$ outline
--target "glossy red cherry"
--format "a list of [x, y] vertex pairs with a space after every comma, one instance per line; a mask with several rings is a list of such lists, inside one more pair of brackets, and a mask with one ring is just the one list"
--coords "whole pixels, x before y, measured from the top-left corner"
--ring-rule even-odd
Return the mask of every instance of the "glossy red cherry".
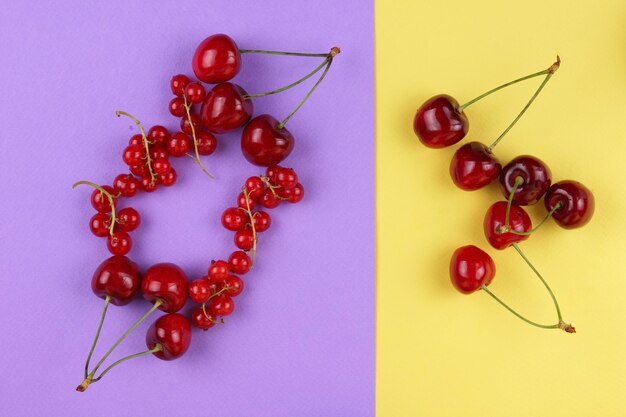
[[188, 289], [187, 278], [183, 270], [175, 264], [169, 263], [160, 263], [152, 266], [145, 272], [141, 287], [143, 297], [154, 304], [157, 300], [161, 300], [162, 304], [158, 307], [163, 311], [173, 313], [179, 310], [185, 305], [188, 294]]
[[299, 182], [294, 188], [279, 189], [280, 195], [283, 198], [287, 201], [291, 203], [298, 203], [303, 199], [304, 195], [304, 188]]
[[226, 209], [222, 215], [222, 223], [225, 228], [232, 231], [236, 231], [243, 228], [246, 224], [248, 219], [246, 214], [242, 209], [238, 208], [231, 207], [231, 208]]
[[236, 76], [240, 69], [241, 63], [241, 59], [238, 47], [232, 38], [224, 34], [215, 34], [207, 38], [200, 43], [195, 52], [192, 61], [192, 66], [194, 73], [198, 79], [206, 83], [214, 84], [224, 82], [229, 80]]
[[230, 255], [228, 263], [231, 271], [234, 273], [242, 275], [247, 273], [250, 269], [252, 265], [251, 259], [245, 252], [241, 251], [235, 251]]
[[249, 121], [252, 116], [254, 108], [252, 100], [243, 98], [247, 94], [245, 90], [236, 84], [228, 83], [223, 83], [215, 86], [212, 90], [207, 93], [201, 108], [200, 113], [202, 124], [208, 131], [219, 134], [234, 130], [242, 126]]
[[514, 203], [520, 205], [531, 205], [537, 203], [546, 192], [550, 186], [551, 182], [551, 173], [548, 167], [540, 160], [534, 156], [523, 155], [515, 158], [504, 167], [500, 175], [500, 185], [503, 195], [508, 199], [515, 183], [517, 177], [521, 177], [524, 181], [517, 189], [513, 198]]
[[167, 147], [169, 154], [175, 157], [180, 157], [184, 156], [189, 152], [193, 145], [188, 135], [182, 132], [177, 132], [172, 134], [167, 144]]
[[253, 222], [256, 233], [260, 233], [268, 230], [271, 224], [271, 218], [269, 213], [262, 211], [258, 211], [253, 214]]
[[212, 134], [206, 131], [196, 131], [196, 136], [198, 152], [201, 155], [210, 155], [216, 151], [217, 145], [217, 138]]
[[486, 252], [475, 246], [469, 245], [458, 248], [453, 254], [450, 263], [450, 277], [453, 285], [460, 293], [469, 294], [480, 289], [482, 285], [488, 286], [492, 281], [496, 273], [495, 265], [491, 257]]
[[152, 354], [162, 360], [173, 360], [179, 358], [188, 350], [192, 337], [191, 326], [187, 318], [180, 314], [167, 314], [160, 317], [148, 328], [146, 336], [146, 346], [151, 350], [158, 345], [162, 348]]
[[158, 148], [165, 147], [170, 137], [170, 134], [166, 127], [160, 125], [156, 125], [149, 129], [147, 136], [148, 141], [151, 142], [152, 146]]
[[139, 267], [127, 257], [123, 256], [112, 256], [101, 263], [97, 268], [92, 277], [91, 286], [92, 290], [96, 296], [104, 299], [109, 295], [112, 304], [120, 306], [128, 304], [135, 298], [140, 284], [141, 278]]
[[112, 234], [108, 236], [107, 241], [107, 247], [110, 252], [114, 255], [125, 255], [131, 250], [132, 246], [132, 241], [130, 237], [126, 231], [120, 230], [115, 230]]
[[184, 94], [184, 89], [190, 82], [190, 78], [183, 74], [178, 74], [173, 76], [170, 82], [170, 86], [173, 94], [179, 97]]
[[206, 316], [202, 307], [197, 307], [192, 314], [192, 325], [198, 328], [206, 331], [207, 330], [215, 325], [215, 319], [209, 316], [209, 317]]
[[127, 197], [132, 197], [137, 194], [140, 189], [140, 182], [133, 176], [129, 174], [120, 174], [115, 178], [113, 183], [113, 187], [116, 193], [122, 196]]
[[241, 142], [241, 149], [246, 159], [253, 164], [261, 166], [268, 166], [277, 164], [284, 160], [291, 152], [294, 146], [294, 137], [285, 127], [279, 128], [280, 122], [273, 117], [267, 114], [263, 114], [254, 118], [243, 130]]
[[501, 171], [502, 167], [497, 158], [489, 151], [487, 146], [478, 142], [470, 142], [460, 147], [455, 153], [451, 161], [450, 168], [450, 174], [454, 183], [460, 188], [468, 191], [480, 189], [497, 179]]
[[[91, 203], [93, 208], [97, 211], [103, 213], [107, 213], [111, 212], [111, 205], [108, 196], [104, 193], [99, 190], [100, 189], [95, 189], [91, 195]], [[101, 188], [107, 192], [112, 196], [113, 204], [115, 207], [117, 204], [117, 198], [115, 197], [117, 193], [115, 191], [112, 187], [106, 185], [101, 187]]]
[[[500, 201], [493, 204], [488, 210], [485, 216], [483, 225], [486, 238], [493, 247], [497, 249], [504, 249], [514, 243], [528, 239], [530, 235], [519, 235], [511, 233], [505, 229], [507, 205], [507, 201]], [[532, 223], [530, 218], [526, 212], [519, 206], [512, 204], [510, 214], [509, 223], [510, 229], [519, 232], [527, 232], [532, 229]]]
[[234, 303], [230, 296], [226, 295], [220, 295], [211, 299], [210, 304], [208, 309], [208, 313], [213, 317], [217, 317], [226, 316], [232, 313], [234, 309]]
[[229, 275], [223, 284], [224, 292], [227, 296], [233, 297], [237, 296], [241, 294], [244, 288], [244, 282], [237, 276], [233, 275]]
[[247, 251], [252, 249], [254, 245], [254, 235], [252, 229], [248, 227], [236, 231], [234, 238], [235, 245], [240, 249], [244, 251]]
[[117, 225], [119, 225], [120, 229], [125, 231], [130, 232], [134, 230], [139, 226], [141, 222], [141, 218], [138, 212], [134, 208], [130, 207], [122, 208], [117, 215], [118, 219]]
[[107, 237], [110, 232], [110, 215], [103, 213], [96, 213], [90, 220], [89, 224], [91, 232], [96, 236], [101, 237]]
[[189, 285], [189, 295], [192, 300], [198, 304], [202, 304], [209, 300], [211, 293], [208, 279], [204, 278], [200, 278], [192, 281]]
[[208, 269], [208, 277], [211, 283], [221, 283], [227, 278], [230, 273], [230, 267], [228, 262], [221, 260], [212, 262]]
[[419, 107], [414, 118], [414, 132], [422, 143], [428, 147], [435, 148], [440, 148], [450, 146], [458, 142], [464, 138], [469, 128], [469, 123], [464, 113], [458, 110], [459, 104], [455, 99], [447, 95], [438, 95], [431, 98]]
[[544, 199], [544, 203], [546, 210], [550, 211], [561, 203], [561, 208], [555, 210], [552, 216], [557, 223], [563, 228], [570, 229], [581, 227], [588, 223], [593, 215], [595, 208], [595, 200], [591, 191], [582, 184], [576, 181], [568, 180], [555, 183], [551, 186], [546, 193]]

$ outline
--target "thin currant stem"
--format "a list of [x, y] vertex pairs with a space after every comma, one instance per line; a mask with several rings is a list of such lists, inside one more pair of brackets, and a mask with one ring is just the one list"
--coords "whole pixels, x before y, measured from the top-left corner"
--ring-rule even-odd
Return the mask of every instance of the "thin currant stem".
[[519, 247], [518, 243], [513, 243], [512, 245], [518, 253], [524, 260], [527, 264], [539, 278], [545, 287], [548, 291], [551, 297], [558, 315], [559, 322], [563, 322], [560, 308], [556, 298], [553, 292], [547, 282], [524, 254]]
[[153, 312], [163, 303], [162, 300], [158, 299], [151, 308], [130, 327], [115, 343], [105, 354], [95, 367], [93, 371], [86, 377], [92, 379], [98, 369], [106, 359], [121, 342], [137, 327]]
[[149, 150], [149, 142], [146, 135], [142, 125], [139, 120], [130, 114], [124, 111], [116, 111], [115, 113], [118, 118], [122, 115], [130, 118], [138, 127], [140, 131], [144, 145], [146, 154], [146, 164], [148, 168], [151, 180], [152, 185], [156, 180], [156, 175], [152, 168], [152, 163]]
[[109, 201], [111, 209], [111, 223], [109, 227], [109, 232], [111, 236], [113, 235], [115, 223], [118, 221], [116, 217], [115, 205], [114, 203], [113, 196], [102, 187], [92, 182], [88, 181], [79, 181], [74, 183], [72, 187], [73, 189], [80, 185], [87, 185], [95, 188], [100, 191], [101, 195], [105, 195]]
[[131, 359], [143, 356], [157, 352], [163, 350], [162, 346], [158, 343], [154, 348], [141, 352], [130, 355], [120, 359], [109, 366], [96, 378], [92, 379], [92, 383], [98, 381], [110, 370], [121, 363]]
[[89, 364], [91, 359], [98, 340], [100, 335], [107, 311], [109, 305], [111, 300], [110, 296], [105, 297], [105, 302], [102, 314], [98, 325], [96, 334], [91, 347], [85, 364], [84, 373], [84, 377], [87, 378], [89, 371], [88, 373]]
[[562, 204], [559, 202], [555, 207], [550, 210], [544, 218], [536, 227], [531, 230], [527, 232], [520, 232], [513, 230], [509, 230], [510, 233], [518, 235], [531, 235], [544, 225], [552, 215], [554, 212], [562, 207]]
[[[201, 305], [203, 312], [204, 316], [213, 323], [216, 324], [224, 324], [224, 319], [216, 320], [207, 313], [206, 308], [206, 302]], [[215, 296], [219, 295], [220, 294], [225, 290], [223, 289], [210, 296], [208, 301]]]
[[250, 53], [268, 54], [275, 55], [295, 56], [304, 57], [324, 57], [328, 56], [328, 53], [309, 53], [287, 52], [279, 51], [261, 50], [239, 49], [239, 54]]
[[557, 55], [557, 60], [549, 69], [545, 70], [546, 76], [543, 81], [539, 87], [535, 92], [531, 98], [513, 121], [501, 134], [488, 148], [488, 152], [492, 152], [493, 150], [504, 137], [519, 120], [524, 114], [528, 109], [534, 101], [545, 86], [552, 76], [558, 69], [560, 65], [560, 59]]
[[245, 186], [243, 188], [243, 192], [246, 202], [246, 210], [250, 219], [250, 223], [253, 234], [253, 246], [251, 250], [252, 254], [251, 259], [250, 270], [254, 265], [256, 256], [257, 248], [257, 238], [256, 229], [254, 225], [254, 218], [253, 220], [254, 215], [252, 213], [250, 205], [250, 197], [248, 192]]
[[515, 182], [507, 200], [507, 208], [505, 218], [505, 224], [504, 228], [506, 232], [511, 231], [510, 222], [510, 212], [513, 198], [518, 188], [522, 185], [524, 181], [520, 175], [515, 178]]
[[527, 323], [540, 328], [549, 329], [556, 329], [560, 328], [560, 323], [555, 324], [551, 325], [540, 324], [530, 320], [520, 314], [510, 307], [494, 294], [488, 289], [486, 285], [482, 284], [481, 288], [501, 305], [513, 314], [519, 318]]
[[243, 96], [244, 99], [256, 98], [257, 97], [262, 97], [279, 93], [287, 90], [293, 87], [298, 85], [311, 77], [321, 70], [328, 62], [329, 57], [327, 56], [325, 60], [321, 64], [308, 74], [302, 78], [288, 85], [278, 89], [262, 93], [254, 94], [248, 94]]
[[195, 153], [195, 157], [192, 156], [197, 164], [198, 164], [203, 172], [211, 179], [216, 179], [212, 174], [211, 175], [201, 162], [199, 153], [198, 148], [197, 139], [195, 129], [191, 119], [191, 104], [189, 104], [186, 97], [183, 93], [184, 105], [186, 112], [187, 116], [192, 133], [192, 137], [194, 146]]

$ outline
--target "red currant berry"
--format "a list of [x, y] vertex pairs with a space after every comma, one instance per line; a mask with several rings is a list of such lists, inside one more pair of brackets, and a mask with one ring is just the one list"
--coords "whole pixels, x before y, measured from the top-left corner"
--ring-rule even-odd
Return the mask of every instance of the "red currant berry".
[[251, 198], [250, 195], [247, 199], [245, 195], [243, 192], [239, 194], [237, 202], [238, 202], [238, 207], [239, 207], [245, 210], [249, 209], [252, 210], [255, 208], [256, 204], [256, 199]]
[[130, 250], [132, 246], [132, 241], [128, 233], [122, 230], [118, 230], [113, 232], [113, 234], [108, 236], [107, 243], [107, 247], [110, 252], [114, 255], [126, 255]]
[[148, 140], [153, 144], [151, 145], [158, 148], [165, 147], [170, 137], [170, 134], [166, 127], [160, 125], [156, 125], [151, 128], [148, 132], [147, 136]]
[[190, 139], [185, 133], [181, 132], [177, 132], [170, 136], [167, 146], [168, 152], [175, 157], [181, 157], [187, 154], [190, 149], [192, 145]]
[[257, 200], [261, 195], [265, 188], [264, 184], [260, 177], [256, 176], [252, 176], [247, 179], [245, 183], [245, 187], [247, 191], [249, 196], [253, 199]]
[[143, 138], [141, 134], [136, 134], [132, 136], [129, 141], [129, 145], [135, 145], [144, 146], [143, 139]]
[[123, 155], [123, 159], [125, 163], [129, 166], [134, 166], [142, 164], [146, 156], [145, 150], [142, 146], [138, 145], [130, 145], [125, 148]]
[[183, 95], [185, 87], [190, 83], [190, 78], [183, 74], [178, 74], [173, 76], [170, 82], [171, 91], [174, 95], [179, 97]]
[[243, 291], [244, 287], [244, 282], [237, 276], [233, 275], [229, 275], [227, 279], [225, 280], [223, 285], [224, 293], [225, 294], [231, 297], [234, 297], [238, 295]]
[[253, 222], [256, 232], [263, 232], [270, 228], [271, 223], [271, 219], [270, 215], [266, 212], [262, 211], [257, 212], [253, 213]]
[[155, 160], [160, 158], [164, 159], [168, 159], [169, 155], [167, 148], [151, 148], [150, 152], [151, 158]]
[[281, 196], [287, 201], [291, 203], [297, 203], [303, 199], [304, 195], [304, 188], [299, 182], [294, 188], [286, 189], [279, 189]]
[[234, 309], [234, 303], [230, 296], [226, 295], [222, 295], [215, 297], [211, 300], [208, 311], [210, 315], [215, 317], [226, 316], [232, 313]]
[[104, 213], [96, 213], [90, 220], [89, 224], [91, 232], [96, 236], [101, 237], [105, 237], [109, 235], [110, 229], [109, 231], [110, 223], [110, 216]]
[[280, 167], [275, 174], [276, 184], [284, 189], [288, 189], [293, 188], [298, 184], [298, 176], [292, 168], [284, 168]]
[[277, 185], [276, 176], [277, 173], [280, 168], [282, 168], [277, 165], [271, 165], [267, 167], [266, 172], [266, 177], [270, 180], [271, 184], [276, 185]]
[[150, 193], [156, 190], [158, 186], [158, 182], [157, 181], [152, 179], [148, 174], [147, 176], [143, 176], [141, 180], [142, 189], [146, 192]]
[[264, 207], [270, 209], [277, 207], [280, 204], [281, 200], [278, 196], [277, 197], [271, 189], [265, 189], [261, 196], [259, 200], [259, 203]]
[[184, 100], [180, 97], [175, 97], [175, 98], [171, 100], [168, 107], [171, 114], [176, 117], [182, 117], [187, 114], [186, 113], [186, 109], [184, 104]]
[[213, 84], [227, 81], [233, 78], [239, 72], [241, 64], [241, 59], [238, 47], [232, 38], [224, 34], [215, 34], [207, 38], [200, 43], [195, 52], [192, 61], [192, 66], [194, 73], [199, 80], [208, 83]]
[[250, 270], [252, 263], [250, 258], [245, 252], [241, 251], [235, 251], [230, 255], [228, 263], [232, 272], [242, 275], [246, 273]]
[[[102, 213], [106, 213], [111, 212], [112, 208], [108, 196], [104, 193], [97, 189], [92, 192], [91, 199], [91, 203], [93, 208], [97, 211]], [[111, 187], [106, 185], [101, 187], [112, 196], [113, 204], [115, 207], [117, 204], [117, 199], [115, 190]]]
[[201, 278], [203, 279], [197, 279], [193, 281], [189, 284], [189, 294], [191, 299], [198, 304], [202, 304], [208, 301], [211, 295], [211, 292], [209, 287], [209, 283], [207, 279]]
[[196, 82], [191, 82], [185, 86], [184, 91], [185, 96], [191, 104], [197, 104], [201, 102], [204, 98], [206, 94], [204, 87], [200, 83]]
[[140, 177], [144, 176], [148, 174], [148, 171], [146, 165], [142, 164], [140, 165], [130, 166], [130, 169], [131, 173], [139, 177]]
[[217, 145], [217, 138], [212, 134], [206, 131], [196, 131], [196, 137], [198, 152], [201, 155], [210, 155], [216, 151]]
[[153, 165], [154, 172], [158, 175], [160, 175], [167, 174], [170, 170], [172, 168], [170, 163], [167, 159], [159, 157], [154, 160]]
[[133, 207], [127, 207], [120, 210], [118, 214], [118, 222], [120, 229], [126, 232], [130, 232], [136, 229], [140, 225], [141, 219], [140, 215]]
[[236, 231], [234, 238], [235, 245], [240, 249], [244, 251], [247, 251], [253, 248], [255, 240], [254, 234], [251, 228], [244, 228]]
[[218, 260], [213, 262], [208, 269], [208, 277], [211, 283], [220, 283], [224, 281], [230, 273], [230, 267], [227, 262], [222, 260]]
[[113, 183], [113, 187], [116, 192], [121, 195], [125, 197], [131, 197], [137, 194], [140, 188], [140, 182], [133, 176], [129, 174], [119, 174], [115, 179]]
[[183, 132], [191, 136], [193, 133], [191, 125], [189, 121], [191, 119], [191, 121], [196, 132], [200, 131], [200, 124], [201, 126], [200, 117], [194, 113], [190, 113], [190, 119], [187, 116], [182, 118], [180, 123], [180, 127]]
[[225, 228], [232, 231], [236, 231], [242, 228], [246, 225], [247, 221], [247, 217], [246, 213], [242, 210], [238, 208], [228, 208], [223, 212], [221, 221]]
[[215, 325], [215, 320], [211, 317], [206, 316], [202, 307], [197, 307], [192, 314], [192, 322], [193, 326], [206, 331], [207, 330]]
[[177, 173], [174, 168], [170, 168], [170, 169], [167, 173], [159, 175], [158, 177], [161, 184], [165, 186], [170, 186], [174, 185], [177, 179]]

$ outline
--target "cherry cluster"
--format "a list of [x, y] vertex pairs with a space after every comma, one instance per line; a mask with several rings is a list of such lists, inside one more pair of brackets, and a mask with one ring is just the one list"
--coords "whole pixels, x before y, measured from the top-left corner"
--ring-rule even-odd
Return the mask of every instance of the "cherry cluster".
[[[593, 195], [589, 189], [577, 181], [567, 180], [552, 183], [552, 174], [547, 165], [537, 157], [526, 155], [517, 156], [503, 167], [492, 151], [528, 109], [560, 65], [558, 56], [556, 62], [546, 69], [501, 85], [462, 105], [449, 95], [438, 95], [428, 100], [418, 109], [414, 119], [414, 131], [423, 144], [432, 148], [443, 148], [457, 143], [463, 139], [469, 130], [469, 124], [464, 109], [485, 97], [507, 86], [538, 76], [545, 75], [544, 80], [524, 108], [496, 140], [489, 146], [477, 141], [470, 142], [458, 148], [452, 158], [449, 171], [453, 181], [461, 190], [470, 191], [481, 189], [498, 180], [504, 200], [496, 202], [489, 207], [483, 221], [484, 234], [491, 246], [499, 250], [512, 246], [537, 275], [548, 291], [554, 303], [558, 319], [556, 324], [540, 324], [529, 320], [508, 306], [487, 287], [495, 277], [495, 262], [485, 251], [473, 245], [460, 247], [452, 255], [450, 266], [450, 275], [453, 286], [462, 293], [468, 294], [482, 289], [513, 314], [532, 325], [543, 328], [558, 328], [570, 333], [576, 332], [574, 327], [563, 321], [560, 308], [553, 292], [545, 280], [520, 249], [518, 243], [527, 239], [552, 217], [560, 226], [567, 229], [577, 228], [587, 224], [593, 215], [595, 204]], [[533, 229], [530, 217], [522, 207], [542, 201], [546, 211], [546, 217]]]
[[[239, 49], [228, 35], [213, 35], [203, 41], [194, 55], [192, 66], [199, 81], [193, 81], [182, 73], [171, 78], [170, 87], [174, 97], [169, 105], [170, 113], [181, 118], [179, 131], [172, 133], [161, 125], [152, 126], [147, 133], [138, 119], [126, 112], [118, 111], [116, 115], [130, 117], [141, 133], [131, 137], [121, 156], [130, 172], [118, 175], [111, 186], [81, 180], [73, 186], [84, 185], [92, 186], [91, 204], [97, 213], [90, 219], [89, 228], [95, 236], [107, 238], [107, 246], [112, 255], [98, 266], [92, 278], [91, 287], [95, 295], [105, 300], [103, 312], [84, 369], [84, 380], [76, 389], [82, 392], [120, 363], [138, 357], [151, 354], [163, 360], [171, 360], [181, 357], [190, 346], [192, 325], [204, 331], [223, 322], [235, 309], [233, 298], [242, 293], [245, 286], [241, 276], [247, 274], [255, 263], [259, 234], [268, 231], [272, 221], [270, 214], [262, 209], [274, 209], [282, 203], [298, 203], [304, 198], [304, 189], [294, 169], [278, 165], [293, 150], [293, 136], [284, 128], [287, 121], [302, 105], [323, 79], [339, 49], [335, 47], [327, 54], [313, 54]], [[227, 259], [212, 261], [205, 276], [189, 282], [185, 273], [179, 266], [169, 263], [154, 264], [142, 274], [138, 266], [126, 256], [132, 248], [130, 233], [139, 227], [142, 218], [133, 207], [117, 208], [120, 198], [133, 198], [139, 191], [152, 192], [161, 186], [171, 186], [177, 182], [177, 174], [168, 158], [190, 156], [211, 179], [199, 156], [212, 155], [217, 147], [217, 135], [245, 126], [242, 135], [242, 148], [247, 159], [257, 165], [266, 167], [263, 175], [249, 177], [244, 183], [234, 205], [223, 212], [221, 219], [223, 226], [234, 233], [235, 249]], [[242, 53], [263, 53], [324, 58], [323, 63], [305, 77], [281, 89], [250, 96], [239, 86], [226, 82], [238, 73]], [[139, 292], [153, 305], [119, 338], [91, 370], [90, 363], [110, 304], [121, 306], [129, 304]], [[301, 83], [324, 67], [324, 73], [296, 108], [281, 122], [268, 115], [261, 115], [250, 121], [253, 107], [251, 98], [278, 93]], [[167, 313], [153, 322], [146, 334], [147, 350], [121, 358], [96, 375], [101, 366], [114, 350], [128, 335], [157, 309]], [[199, 305], [192, 310], [190, 320], [179, 312], [186, 304], [188, 298]], [[207, 93], [203, 83], [217, 84]], [[195, 112], [194, 105], [201, 105], [200, 116]]]

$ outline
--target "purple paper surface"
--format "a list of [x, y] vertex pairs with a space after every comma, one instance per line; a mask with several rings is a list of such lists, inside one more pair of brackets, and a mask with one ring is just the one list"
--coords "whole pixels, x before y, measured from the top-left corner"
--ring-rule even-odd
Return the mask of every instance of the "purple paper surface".
[[[0, 414], [7, 416], [257, 416], [373, 416], [375, 378], [373, 50], [373, 3], [353, 0], [234, 2], [198, 1], [176, 2], [111, 1], [103, 2], [57, 2], [25, 1], [5, 3], [0, 11], [2, 161], [0, 219], [1, 295], [0, 310]], [[175, 131], [179, 122], [167, 112], [170, 76], [180, 72], [192, 75], [190, 60], [197, 44], [212, 33], [229, 33], [241, 48], [325, 52], [334, 45], [342, 48], [325, 81], [287, 126], [297, 139], [294, 151], [284, 164], [296, 168], [307, 194], [298, 205], [284, 204], [272, 211], [272, 227], [260, 237], [257, 265], [244, 278], [247, 286], [225, 324], [204, 332], [194, 330], [191, 349], [178, 361], [164, 362], [150, 356], [124, 363], [81, 395], [73, 390], [81, 381], [84, 363], [104, 302], [92, 294], [89, 281], [97, 265], [109, 255], [104, 240], [89, 233], [88, 221], [94, 212], [89, 203], [91, 188], [70, 189], [77, 179], [110, 184], [116, 175], [126, 171], [120, 154], [136, 129], [130, 120], [115, 117], [114, 110], [127, 110], [148, 126], [159, 123]], [[134, 246], [129, 256], [145, 270], [152, 263], [169, 261], [179, 264], [192, 280], [204, 274], [211, 260], [227, 257], [234, 247], [231, 234], [220, 225], [221, 211], [234, 204], [244, 178], [263, 172], [245, 161], [239, 149], [239, 133], [221, 136], [217, 153], [202, 160], [218, 179], [211, 182], [189, 158], [173, 160], [179, 176], [177, 185], [121, 202], [140, 211], [143, 225], [132, 234]], [[321, 59], [245, 55], [242, 72], [234, 79], [252, 94], [273, 89], [293, 81], [317, 66]], [[95, 359], [150, 305], [140, 298], [127, 307], [110, 306]], [[281, 120], [311, 87], [312, 80], [286, 93], [255, 100], [255, 114], [269, 113]], [[145, 349], [145, 330], [160, 312], [146, 322], [113, 353], [112, 360]]]

